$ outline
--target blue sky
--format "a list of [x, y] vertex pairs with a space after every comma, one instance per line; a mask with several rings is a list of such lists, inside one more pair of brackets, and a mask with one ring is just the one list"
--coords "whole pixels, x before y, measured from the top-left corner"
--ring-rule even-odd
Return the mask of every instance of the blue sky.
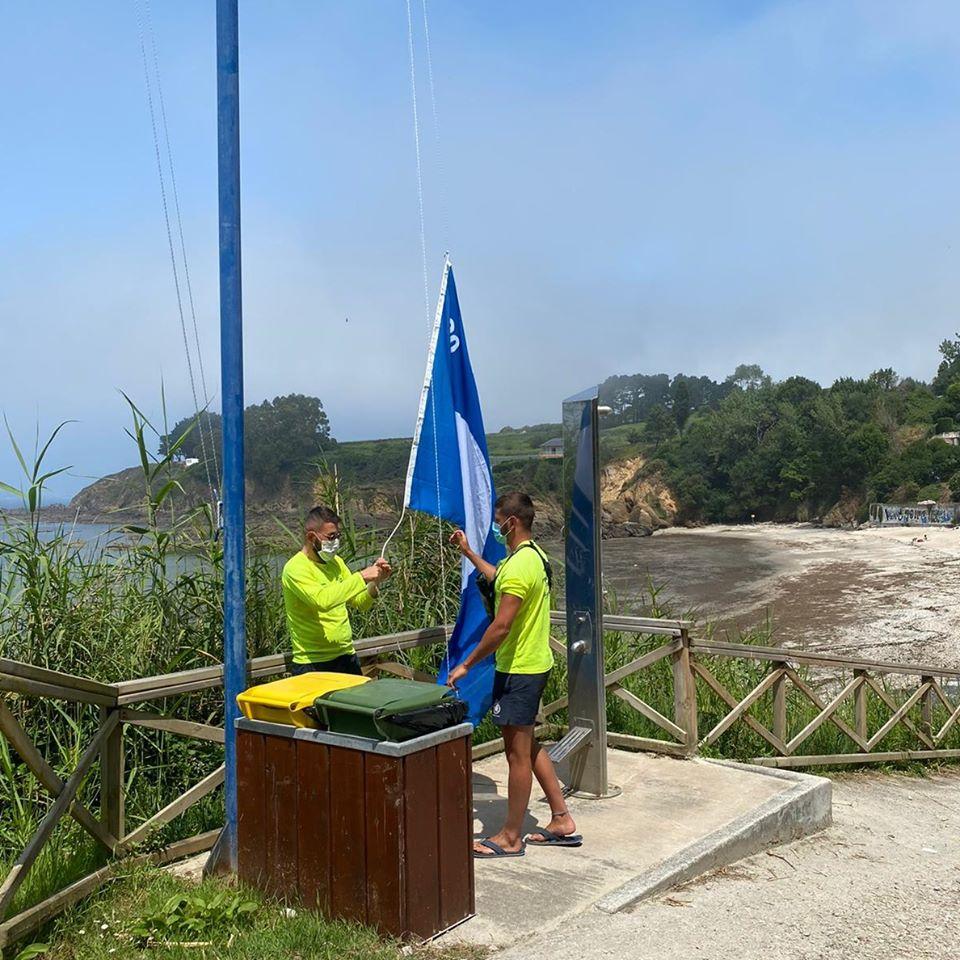
[[[435, 296], [444, 248], [451, 251], [488, 429], [558, 418], [561, 398], [613, 373], [667, 371], [725, 377], [738, 362], [757, 362], [777, 378], [799, 373], [825, 382], [891, 365], [904, 375], [930, 377], [939, 341], [959, 328], [960, 7], [947, 2], [744, 2], [518, 3], [432, 0], [429, 8], [440, 144], [438, 161], [420, 34], [418, 52], [431, 296]], [[404, 0], [240, 2], [246, 381], [247, 402], [295, 391], [320, 395], [341, 440], [411, 433], [429, 332], [423, 299]], [[154, 160], [133, 0], [60, 3], [5, 5], [0, 13], [0, 406], [21, 439], [75, 418], [54, 449], [52, 465], [74, 465], [54, 489], [67, 497], [87, 480], [133, 463], [121, 388], [159, 418], [161, 381], [174, 418], [192, 410]], [[204, 358], [213, 390], [218, 386], [216, 150], [213, 0], [165, 0], [152, 8]], [[15, 462], [0, 443], [0, 480], [16, 480]]]

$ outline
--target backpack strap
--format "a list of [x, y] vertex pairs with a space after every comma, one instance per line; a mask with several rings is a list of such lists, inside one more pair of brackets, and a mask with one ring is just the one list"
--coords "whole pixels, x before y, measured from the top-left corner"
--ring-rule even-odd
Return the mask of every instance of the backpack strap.
[[527, 541], [518, 548], [517, 552], [522, 549], [527, 548], [534, 550], [543, 564], [548, 584], [548, 589], [552, 589], [553, 577], [552, 567], [548, 557], [540, 547], [532, 541]]
[[[494, 614], [495, 592], [495, 583], [500, 571], [499, 569], [492, 580], [488, 580], [483, 574], [477, 574], [476, 583], [488, 615], [492, 621]], [[548, 585], [548, 591], [552, 590], [553, 578], [552, 566], [546, 554], [533, 541], [525, 541], [512, 556], [515, 556], [520, 549], [529, 548], [534, 550], [543, 563]], [[504, 564], [512, 559], [508, 557]]]

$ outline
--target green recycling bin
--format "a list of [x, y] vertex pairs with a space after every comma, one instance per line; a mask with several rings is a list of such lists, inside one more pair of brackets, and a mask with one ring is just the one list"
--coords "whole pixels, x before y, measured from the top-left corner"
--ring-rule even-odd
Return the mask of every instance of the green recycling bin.
[[317, 698], [313, 705], [318, 720], [328, 731], [384, 741], [400, 742], [463, 723], [468, 704], [458, 699], [451, 688], [437, 684], [389, 678], [377, 680], [352, 688], [332, 691]]

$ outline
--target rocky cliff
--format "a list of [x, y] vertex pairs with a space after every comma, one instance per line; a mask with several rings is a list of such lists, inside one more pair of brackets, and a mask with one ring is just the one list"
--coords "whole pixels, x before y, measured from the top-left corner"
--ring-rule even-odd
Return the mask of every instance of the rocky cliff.
[[646, 476], [644, 471], [645, 461], [641, 456], [608, 464], [601, 472], [601, 500], [603, 515], [604, 537], [649, 536], [656, 530], [671, 526], [677, 513], [677, 504], [673, 494], [658, 475]]

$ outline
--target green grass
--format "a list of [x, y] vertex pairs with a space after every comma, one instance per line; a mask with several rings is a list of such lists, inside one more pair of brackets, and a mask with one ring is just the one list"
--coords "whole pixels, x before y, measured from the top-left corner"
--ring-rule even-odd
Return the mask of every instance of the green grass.
[[[51, 960], [138, 960], [158, 956], [170, 960], [196, 960], [203, 957], [234, 958], [238, 960], [394, 960], [400, 957], [400, 944], [380, 939], [374, 931], [354, 924], [326, 920], [314, 913], [297, 908], [292, 917], [285, 905], [246, 888], [238, 888], [219, 879], [209, 879], [197, 885], [152, 868], [143, 868], [119, 875], [106, 889], [54, 923], [41, 937], [50, 946], [44, 956]], [[479, 960], [485, 952], [468, 946], [448, 950], [418, 949], [415, 954], [441, 960]], [[187, 941], [211, 946], [187, 947], [170, 945]], [[143, 937], [147, 931], [155, 936], [148, 944]], [[173, 923], [165, 919], [175, 914]]]
[[616, 426], [602, 429], [600, 436], [600, 453], [602, 462], [607, 463], [621, 459], [632, 458], [643, 454], [650, 447], [642, 442], [643, 424], [623, 424]]

